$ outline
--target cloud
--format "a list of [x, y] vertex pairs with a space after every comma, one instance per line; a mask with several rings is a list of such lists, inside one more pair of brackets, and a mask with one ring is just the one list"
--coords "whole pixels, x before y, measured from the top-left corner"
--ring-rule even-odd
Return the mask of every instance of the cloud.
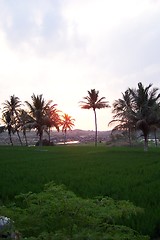
[[1, 22], [1, 30], [5, 29], [6, 38], [11, 47], [19, 49], [21, 51], [25, 50], [26, 46], [31, 49], [34, 49], [35, 54], [40, 55], [46, 56], [54, 54], [56, 52], [61, 52], [73, 50], [83, 48], [83, 40], [77, 34], [76, 27], [74, 26], [70, 27], [62, 13], [62, 4], [64, 4], [63, 0], [58, 1], [44, 0], [37, 1], [33, 1], [29, 0], [27, 1], [13, 0], [8, 2], [4, 1], [1, 2], [0, 18]]
[[[84, 128], [93, 127], [85, 120], [87, 115], [92, 117], [92, 113], [80, 109], [78, 103], [83, 97], [87, 95], [87, 91], [94, 88], [100, 92], [100, 96], [105, 96], [110, 103], [121, 96], [121, 92], [123, 92], [129, 87], [136, 87], [138, 82], [142, 81], [145, 86], [152, 82], [154, 87], [160, 87], [159, 79], [160, 71], [160, 54], [159, 50], [160, 34], [159, 28], [160, 18], [160, 1], [146, 0], [120, 0], [91, 0], [41, 0], [37, 1], [27, 0], [2, 0], [0, 3], [0, 74], [0, 80], [1, 86], [0, 93], [2, 102], [12, 94], [19, 96], [21, 100], [29, 100], [32, 93], [39, 94], [43, 93], [46, 99], [51, 99], [58, 104], [60, 109], [75, 117], [79, 118], [78, 122]], [[107, 125], [107, 119], [111, 118], [110, 109], [98, 112], [106, 117], [100, 119], [102, 127], [101, 128], [105, 129]]]

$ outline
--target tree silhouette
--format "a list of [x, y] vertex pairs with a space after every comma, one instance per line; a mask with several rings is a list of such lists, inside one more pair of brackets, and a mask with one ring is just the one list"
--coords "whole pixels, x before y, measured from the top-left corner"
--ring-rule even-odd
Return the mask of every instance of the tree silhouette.
[[50, 106], [50, 105], [47, 107], [46, 112], [45, 123], [47, 127], [46, 132], [47, 133], [49, 138], [49, 143], [50, 141], [51, 128], [54, 128], [52, 127], [56, 128], [57, 131], [59, 131], [59, 128], [61, 124], [60, 112], [62, 112], [56, 108], [57, 106], [57, 104], [53, 104], [53, 105]]
[[6, 125], [6, 126], [8, 133], [11, 145], [13, 146], [12, 135], [12, 121], [11, 116], [9, 111], [7, 111], [3, 113], [2, 116], [2, 120]]
[[139, 129], [142, 131], [144, 138], [144, 150], [147, 151], [148, 149], [148, 136], [151, 129], [153, 125], [155, 125], [159, 124], [160, 120], [158, 117], [157, 113], [158, 113], [157, 109], [159, 109], [159, 104], [160, 94], [157, 94], [158, 88], [152, 88], [151, 90], [152, 84], [150, 84], [146, 87], [145, 88], [141, 82], [138, 83], [138, 88], [136, 89], [129, 89], [131, 93], [133, 101], [133, 110], [135, 114], [136, 124], [137, 129]]
[[[13, 132], [17, 132], [18, 137], [21, 145], [22, 145], [22, 143], [19, 133], [19, 127], [17, 123], [19, 120], [19, 112], [21, 104], [21, 102], [18, 97], [15, 96], [15, 95], [11, 95], [13, 96], [10, 96], [10, 100], [6, 100], [3, 104], [4, 106], [3, 108], [4, 118], [8, 118], [9, 120], [9, 114], [10, 116], [11, 122], [10, 120], [11, 127]], [[11, 131], [10, 133], [10, 138], [11, 136]]]
[[133, 103], [131, 94], [129, 90], [126, 90], [125, 93], [122, 93], [122, 98], [118, 98], [120, 99], [114, 101], [112, 113], [114, 114], [113, 116], [113, 120], [109, 122], [108, 126], [109, 125], [113, 124], [115, 125], [113, 129], [112, 128], [112, 133], [116, 131], [124, 131], [128, 133], [128, 137], [130, 145], [131, 145], [131, 134], [135, 128], [135, 122], [134, 113], [132, 109], [132, 103]]
[[96, 89], [91, 89], [91, 91], [88, 91], [88, 96], [82, 98], [86, 101], [80, 101], [80, 107], [83, 109], [93, 109], [95, 121], [95, 146], [97, 146], [98, 135], [97, 134], [97, 120], [96, 109], [99, 109], [106, 108], [110, 107], [108, 103], [108, 101], [105, 101], [105, 97], [103, 97], [99, 98], [99, 91], [94, 90]]
[[32, 118], [32, 121], [30, 121], [30, 126], [37, 129], [37, 133], [39, 136], [39, 145], [42, 145], [43, 134], [44, 130], [46, 130], [49, 125], [49, 117], [48, 113], [52, 102], [52, 100], [50, 100], [46, 102], [45, 101], [42, 94], [36, 96], [34, 93], [31, 97], [32, 101], [32, 103], [30, 103], [27, 101], [25, 101], [29, 109], [29, 113]]
[[62, 123], [61, 121], [62, 127], [62, 133], [63, 131], [65, 135], [64, 142], [65, 144], [66, 142], [67, 134], [67, 130], [71, 130], [74, 126], [74, 121], [76, 120], [72, 118], [72, 117], [65, 113], [62, 117]]
[[135, 89], [128, 88], [126, 92], [122, 94], [123, 98], [121, 99], [116, 100], [113, 105], [113, 111], [112, 111], [115, 115], [112, 117], [114, 118], [110, 123], [116, 122], [117, 120], [118, 124], [115, 128], [116, 129], [128, 128], [130, 131], [134, 129], [136, 129], [141, 130], [144, 137], [144, 150], [146, 151], [148, 148], [148, 137], [151, 130], [153, 131], [154, 130], [156, 136], [156, 130], [160, 125], [160, 105], [159, 101], [160, 97], [160, 94], [157, 94], [158, 88], [152, 88], [151, 90], [152, 84], [150, 84], [146, 87], [145, 88], [141, 82], [138, 83], [138, 87], [139, 88]]
[[19, 119], [18, 123], [17, 123], [20, 129], [23, 133], [24, 139], [25, 137], [26, 146], [28, 146], [28, 142], [26, 132], [27, 129], [31, 130], [30, 129], [30, 124], [27, 123], [30, 123], [32, 121], [32, 117], [23, 109], [22, 108], [19, 112]]

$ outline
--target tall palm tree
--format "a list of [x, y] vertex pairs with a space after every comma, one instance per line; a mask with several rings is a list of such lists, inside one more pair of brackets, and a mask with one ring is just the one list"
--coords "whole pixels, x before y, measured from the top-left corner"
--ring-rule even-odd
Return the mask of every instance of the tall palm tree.
[[88, 91], [88, 96], [87, 96], [83, 98], [86, 101], [80, 101], [80, 107], [83, 109], [93, 109], [95, 121], [95, 146], [97, 146], [98, 135], [97, 134], [97, 120], [96, 109], [99, 109], [106, 108], [110, 107], [108, 103], [108, 101], [105, 101], [105, 97], [99, 98], [99, 91], [94, 90], [96, 89], [91, 89], [91, 91]]
[[17, 132], [18, 137], [21, 145], [22, 145], [22, 143], [19, 133], [19, 129], [17, 125], [17, 121], [19, 121], [19, 112], [21, 104], [21, 102], [18, 97], [16, 97], [17, 96], [13, 95], [11, 97], [10, 95], [10, 100], [6, 100], [3, 104], [4, 105], [3, 110], [4, 115], [6, 112], [8, 116], [10, 113], [10, 117], [12, 121], [11, 120], [12, 124], [12, 129]]
[[64, 113], [64, 116], [63, 114], [61, 123], [62, 127], [62, 133], [63, 131], [65, 135], [64, 142], [65, 143], [66, 143], [67, 135], [67, 130], [71, 130], [74, 126], [74, 123], [75, 119], [74, 119], [70, 116], [68, 114]]

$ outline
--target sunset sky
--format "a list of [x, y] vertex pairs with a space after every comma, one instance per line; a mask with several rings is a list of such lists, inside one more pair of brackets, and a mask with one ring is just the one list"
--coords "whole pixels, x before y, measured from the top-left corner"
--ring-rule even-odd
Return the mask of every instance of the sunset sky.
[[[88, 90], [94, 89], [99, 90], [99, 97], [105, 97], [112, 107], [114, 100], [121, 98], [121, 93], [125, 91], [128, 87], [136, 88], [139, 81], [146, 86], [152, 83], [154, 87], [160, 88], [160, 0], [51, 0], [0, 0], [0, 108], [4, 101], [14, 94], [22, 101], [30, 101], [33, 93], [38, 94], [42, 94], [46, 100], [52, 99], [54, 103], [58, 104], [59, 109], [75, 118], [75, 128], [87, 130], [94, 130], [94, 116], [92, 110], [84, 110], [80, 108], [79, 103], [87, 93]], [[97, 110], [98, 124], [98, 130], [108, 130], [108, 122], [112, 119], [111, 108], [107, 109]]]

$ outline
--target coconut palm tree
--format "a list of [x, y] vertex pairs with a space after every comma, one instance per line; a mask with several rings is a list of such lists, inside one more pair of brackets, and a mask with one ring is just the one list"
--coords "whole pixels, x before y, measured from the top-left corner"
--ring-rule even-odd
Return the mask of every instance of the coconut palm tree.
[[[44, 99], [42, 94], [36, 96], [34, 93], [31, 97], [32, 101], [32, 103], [30, 103], [27, 101], [25, 101], [29, 109], [29, 113], [32, 118], [32, 119], [30, 122], [30, 127], [35, 128], [37, 129], [37, 133], [39, 136], [39, 145], [42, 145], [43, 133], [45, 129], [46, 131], [48, 127], [51, 126], [50, 116], [49, 113], [51, 110], [51, 106], [52, 100], [50, 100], [46, 102]], [[57, 105], [53, 105], [53, 109], [55, 106]]]
[[59, 128], [61, 124], [60, 111], [56, 108], [57, 106], [57, 104], [52, 104], [54, 105], [48, 106], [47, 110], [46, 108], [46, 113], [45, 122], [47, 127], [46, 132], [47, 133], [49, 138], [49, 143], [50, 141], [51, 130], [52, 128], [56, 128], [56, 129], [59, 133]]
[[27, 129], [31, 130], [30, 129], [30, 124], [27, 123], [30, 123], [33, 119], [24, 109], [20, 109], [19, 114], [19, 120], [17, 124], [20, 129], [21, 131], [22, 129], [23, 134], [26, 144], [26, 146], [28, 146], [28, 142], [26, 132]]
[[10, 95], [10, 100], [6, 100], [3, 104], [4, 105], [3, 110], [3, 112], [9, 111], [11, 114], [12, 115], [16, 114], [17, 116], [18, 114], [18, 109], [19, 109], [21, 105], [21, 100], [20, 102], [19, 98], [14, 95], [12, 95], [11, 97]]
[[32, 101], [32, 103], [30, 103], [27, 101], [25, 101], [25, 102], [29, 109], [29, 113], [32, 119], [30, 122], [30, 126], [31, 128], [35, 128], [37, 129], [37, 133], [39, 136], [39, 145], [42, 145], [43, 132], [45, 124], [44, 123], [45, 114], [45, 110], [48, 106], [46, 104], [42, 94], [41, 95], [37, 95], [37, 97], [34, 93], [31, 97]]
[[128, 128], [129, 132], [130, 132], [135, 129], [141, 130], [143, 134], [144, 138], [144, 150], [146, 151], [148, 148], [148, 136], [152, 128], [155, 132], [155, 129], [160, 126], [160, 104], [159, 102], [160, 94], [157, 94], [158, 88], [152, 88], [151, 90], [152, 84], [150, 84], [146, 87], [145, 88], [141, 82], [140, 82], [137, 89], [133, 89], [129, 88], [127, 90], [123, 95], [122, 93], [122, 99], [119, 99], [115, 101], [113, 105], [113, 109], [112, 113], [114, 113], [113, 119], [110, 123], [118, 122], [118, 123], [113, 130], [116, 129], [121, 129]]
[[114, 101], [112, 113], [114, 114], [113, 116], [113, 120], [109, 122], [108, 126], [109, 125], [113, 124], [115, 125], [113, 129], [112, 128], [112, 133], [116, 131], [123, 131], [128, 132], [128, 137], [130, 145], [131, 145], [131, 134], [135, 128], [135, 120], [134, 118], [135, 114], [132, 108], [132, 103], [133, 103], [129, 89], [124, 92], [126, 93], [122, 93], [122, 98]]
[[141, 130], [143, 134], [144, 138], [144, 150], [147, 151], [148, 149], [148, 137], [151, 129], [154, 124], [158, 125], [160, 121], [160, 120], [157, 114], [157, 109], [159, 109], [159, 104], [160, 94], [157, 94], [158, 88], [152, 88], [151, 90], [152, 84], [150, 84], [146, 87], [145, 88], [141, 82], [138, 83], [138, 88], [136, 89], [129, 89], [132, 96], [133, 104], [133, 108], [132, 108], [135, 114], [136, 125], [137, 129]]
[[61, 123], [62, 127], [62, 133], [63, 131], [65, 135], [64, 139], [64, 143], [66, 143], [67, 135], [67, 130], [71, 130], [74, 126], [74, 123], [75, 119], [74, 119], [70, 116], [67, 114], [65, 112], [63, 116], [62, 114], [62, 119]]
[[88, 96], [87, 96], [83, 98], [86, 101], [80, 101], [80, 107], [83, 109], [93, 109], [95, 121], [95, 146], [97, 146], [97, 136], [98, 138], [97, 131], [97, 120], [96, 109], [99, 109], [106, 108], [110, 107], [108, 103], [108, 101], [105, 101], [105, 97], [103, 97], [99, 98], [99, 91], [94, 90], [96, 89], [91, 89], [91, 91], [88, 91]]
[[11, 145], [13, 146], [12, 135], [12, 119], [9, 111], [7, 111], [3, 113], [2, 116], [2, 120], [5, 124], [8, 131], [8, 133]]
[[16, 97], [17, 96], [13, 95], [11, 97], [10, 95], [10, 100], [6, 100], [3, 104], [4, 105], [3, 110], [4, 115], [6, 113], [8, 117], [10, 115], [12, 126], [12, 131], [13, 129], [16, 133], [17, 132], [18, 137], [21, 145], [22, 145], [21, 137], [20, 137], [19, 133], [19, 129], [17, 125], [17, 121], [19, 121], [19, 112], [21, 104], [21, 102], [18, 97]]

